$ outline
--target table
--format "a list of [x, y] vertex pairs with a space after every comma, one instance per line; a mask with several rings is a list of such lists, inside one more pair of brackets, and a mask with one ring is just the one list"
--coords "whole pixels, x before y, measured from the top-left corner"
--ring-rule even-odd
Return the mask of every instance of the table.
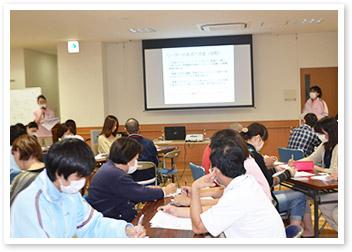
[[164, 205], [169, 203], [172, 200], [169, 198], [164, 198], [166, 199], [162, 199], [155, 201], [146, 203], [145, 205], [132, 222], [132, 224], [137, 225], [139, 218], [142, 214], [144, 214], [144, 218], [142, 224], [145, 227], [147, 236], [151, 238], [204, 238], [205, 236], [206, 235], [202, 235], [196, 234], [189, 230], [175, 230], [171, 229], [151, 228], [150, 225], [150, 221], [153, 217], [157, 211], [157, 208]]
[[322, 204], [328, 204], [337, 203], [337, 200], [331, 201], [321, 201], [321, 196], [325, 194], [334, 193], [338, 192], [338, 182], [335, 180], [325, 181], [314, 179], [308, 177], [305, 179], [296, 179], [292, 178], [288, 180], [281, 182], [282, 185], [295, 190], [300, 191], [313, 199], [314, 209], [314, 237], [319, 237], [319, 221], [318, 206]]

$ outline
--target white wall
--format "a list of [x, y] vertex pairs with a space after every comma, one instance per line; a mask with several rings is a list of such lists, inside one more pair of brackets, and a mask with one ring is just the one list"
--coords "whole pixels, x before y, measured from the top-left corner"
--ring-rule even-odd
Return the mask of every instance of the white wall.
[[59, 93], [60, 101], [61, 120], [64, 121], [70, 118], [75, 120], [78, 127], [91, 126], [98, 126], [103, 124], [104, 116], [103, 74], [103, 57], [102, 42], [80, 42], [80, 53], [76, 54], [68, 54], [66, 43], [62, 43], [58, 44], [57, 52], [58, 60]]
[[[262, 35], [253, 35], [253, 41], [255, 100], [255, 108], [199, 110], [155, 112], [144, 112], [143, 73], [141, 41], [105, 44], [104, 71], [106, 82], [104, 86], [105, 100], [105, 114], [115, 114], [122, 123], [129, 117], [136, 117], [142, 123], [171, 123], [204, 122], [238, 121], [247, 120], [276, 120], [297, 119], [300, 113], [300, 94], [299, 67], [314, 67], [337, 66], [337, 33], [314, 33], [316, 34]], [[296, 100], [285, 100], [287, 93], [294, 94]]]
[[24, 50], [25, 60], [25, 67], [26, 83], [26, 87], [40, 87], [43, 93], [47, 99], [50, 107], [55, 113], [56, 115], [60, 115], [59, 106], [58, 81], [57, 60], [57, 55], [49, 54], [27, 49]]
[[10, 75], [11, 81], [12, 79], [10, 89], [21, 89], [25, 88], [25, 75], [24, 54], [24, 49], [22, 48], [17, 48], [15, 49], [11, 49], [10, 54]]

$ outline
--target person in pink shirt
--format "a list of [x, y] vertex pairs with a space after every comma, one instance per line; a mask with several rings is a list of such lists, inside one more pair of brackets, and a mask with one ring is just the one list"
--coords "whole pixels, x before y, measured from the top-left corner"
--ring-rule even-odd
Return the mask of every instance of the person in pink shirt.
[[36, 109], [33, 113], [34, 117], [34, 121], [38, 124], [38, 129], [37, 133], [39, 144], [40, 142], [42, 146], [47, 146], [51, 144], [52, 142], [52, 135], [51, 131], [46, 128], [42, 125], [45, 120], [47, 119], [51, 119], [55, 117], [55, 115], [53, 111], [47, 107], [47, 100], [44, 95], [39, 95], [37, 98], [38, 109]]
[[311, 87], [310, 88], [310, 97], [306, 102], [304, 107], [303, 112], [304, 115], [308, 113], [313, 113], [317, 116], [318, 120], [322, 118], [323, 117], [328, 116], [328, 109], [327, 105], [325, 101], [321, 99], [322, 95], [321, 87], [317, 86], [313, 86]]

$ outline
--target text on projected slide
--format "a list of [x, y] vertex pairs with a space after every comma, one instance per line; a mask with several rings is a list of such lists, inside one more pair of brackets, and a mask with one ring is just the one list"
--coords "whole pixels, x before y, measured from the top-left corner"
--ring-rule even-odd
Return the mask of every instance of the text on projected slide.
[[235, 101], [235, 88], [234, 57], [234, 45], [225, 45], [221, 46], [209, 46], [195, 47], [173, 48], [162, 48], [163, 72], [163, 78], [164, 100], [165, 104], [182, 104], [205, 103], [223, 103]]

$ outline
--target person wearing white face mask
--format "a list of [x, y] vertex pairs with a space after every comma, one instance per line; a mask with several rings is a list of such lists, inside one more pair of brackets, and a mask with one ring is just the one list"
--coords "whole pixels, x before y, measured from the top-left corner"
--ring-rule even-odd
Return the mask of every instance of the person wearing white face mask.
[[163, 188], [143, 186], [134, 181], [130, 174], [137, 170], [137, 159], [142, 150], [142, 146], [134, 139], [129, 137], [123, 137], [118, 139], [112, 144], [109, 155], [109, 160], [101, 167], [93, 178], [88, 191], [87, 201], [96, 209], [102, 212], [104, 216], [117, 219], [122, 219], [128, 221], [132, 221], [137, 213], [134, 205], [140, 202], [152, 201], [164, 198], [167, 195], [176, 191], [176, 185], [172, 183]]
[[300, 192], [292, 190], [287, 190], [275, 191], [273, 187], [279, 184], [279, 183], [288, 179], [295, 174], [295, 168], [290, 168], [277, 176], [272, 177], [277, 171], [272, 163], [276, 160], [276, 157], [261, 156], [260, 151], [264, 145], [264, 141], [268, 139], [268, 132], [265, 126], [259, 123], [252, 123], [246, 128], [242, 129], [241, 135], [247, 143], [248, 149], [251, 155], [259, 166], [262, 172], [270, 186], [275, 205], [279, 213], [288, 212], [290, 216], [290, 224], [300, 226], [304, 222], [305, 229], [304, 234], [306, 236], [312, 236], [312, 226], [310, 218], [310, 210], [306, 202], [306, 196]]
[[326, 103], [322, 98], [322, 91], [320, 87], [318, 86], [314, 86], [310, 87], [310, 97], [306, 102], [303, 110], [303, 114], [312, 113], [313, 113], [317, 116], [318, 120], [325, 116], [328, 116], [328, 107]]
[[91, 174], [96, 165], [94, 155], [92, 151], [88, 145], [82, 141], [77, 139], [66, 139], [56, 143], [49, 149], [45, 165], [46, 167], [29, 186], [17, 195], [11, 207], [11, 238], [70, 238], [74, 237], [85, 238], [145, 237], [145, 229], [140, 226], [136, 227], [126, 221], [107, 218], [90, 206], [82, 196], [79, 191], [85, 185], [85, 177]]
[[39, 143], [43, 146], [48, 146], [52, 144], [52, 132], [43, 126], [43, 124], [47, 119], [51, 119], [55, 118], [55, 114], [54, 113], [47, 105], [47, 100], [45, 96], [40, 94], [37, 98], [38, 109], [33, 112], [34, 120], [36, 124], [37, 122], [38, 128], [37, 135]]

